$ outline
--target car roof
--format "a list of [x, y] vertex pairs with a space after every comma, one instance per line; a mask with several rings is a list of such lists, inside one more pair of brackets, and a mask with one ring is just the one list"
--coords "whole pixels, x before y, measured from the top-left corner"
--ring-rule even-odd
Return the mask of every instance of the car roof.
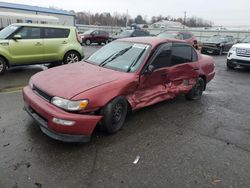
[[167, 39], [156, 37], [129, 37], [131, 38], [126, 38], [118, 39], [117, 41], [131, 42], [138, 43], [148, 44], [152, 46], [153, 48], [159, 45], [159, 44], [171, 42], [178, 42], [187, 44], [186, 43], [186, 42], [182, 40], [174, 39]]
[[69, 26], [59, 25], [45, 24], [40, 24], [26, 23], [16, 23], [11, 25], [20, 26], [26, 26], [41, 27], [45, 27], [46, 28], [50, 27], [53, 28], [51, 27], [56, 28], [68, 28], [66, 29], [76, 28], [73, 26]]

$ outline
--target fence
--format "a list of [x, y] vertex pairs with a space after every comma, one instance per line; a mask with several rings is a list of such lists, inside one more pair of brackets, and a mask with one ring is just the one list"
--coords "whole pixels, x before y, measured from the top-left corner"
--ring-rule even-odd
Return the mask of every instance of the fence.
[[[148, 28], [147, 30], [152, 34], [156, 35], [157, 34], [164, 31], [188, 31], [193, 33], [197, 38], [199, 42], [203, 42], [210, 37], [214, 35], [219, 35], [217, 34], [232, 36], [237, 39], [243, 38], [246, 36], [250, 35], [250, 31], [230, 30], [219, 30], [201, 29], [175, 29], [177, 28], [171, 29], [172, 28], [167, 29], [163, 28], [159, 29], [153, 28]], [[112, 34], [121, 32], [122, 29], [126, 29], [122, 27], [104, 26], [85, 25], [81, 25], [77, 24], [76, 27], [77, 27], [79, 31], [83, 32], [87, 30], [93, 29], [97, 29], [104, 30]]]

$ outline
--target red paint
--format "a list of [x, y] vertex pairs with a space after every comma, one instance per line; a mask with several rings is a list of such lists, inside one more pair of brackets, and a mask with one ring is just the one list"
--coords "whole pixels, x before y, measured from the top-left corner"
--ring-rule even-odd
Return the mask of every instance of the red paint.
[[[24, 88], [23, 93], [25, 103], [32, 107], [38, 113], [49, 121], [49, 128], [60, 133], [91, 135], [96, 125], [103, 117], [96, 115], [86, 115], [86, 112], [96, 111], [102, 108], [117, 96], [125, 96], [133, 110], [154, 104], [164, 100], [171, 99], [181, 93], [188, 93], [196, 83], [196, 79], [200, 76], [204, 77], [207, 83], [215, 76], [214, 67], [214, 62], [211, 57], [198, 54], [198, 61], [189, 63], [180, 64], [175, 66], [162, 68], [154, 71], [152, 74], [142, 75], [141, 73], [144, 64], [149, 61], [147, 56], [143, 65], [134, 73], [129, 73], [121, 72], [89, 64], [84, 62], [70, 65], [67, 65], [41, 72], [33, 76], [31, 80], [36, 86], [51, 96], [57, 96], [68, 99], [77, 100], [88, 99], [89, 103], [86, 109], [78, 114], [66, 112], [56, 107], [35, 94], [29, 87]], [[120, 39], [120, 41], [130, 41], [140, 43], [150, 44], [152, 52], [160, 44], [170, 42], [181, 42], [177, 40], [169, 40], [152, 37], [143, 37], [137, 38]], [[77, 121], [76, 125], [72, 127], [68, 127], [57, 125], [51, 122], [53, 117]]]

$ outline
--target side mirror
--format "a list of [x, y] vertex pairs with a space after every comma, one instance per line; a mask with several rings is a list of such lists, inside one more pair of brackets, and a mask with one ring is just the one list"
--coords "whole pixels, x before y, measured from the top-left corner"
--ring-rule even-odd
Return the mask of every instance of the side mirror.
[[15, 40], [22, 39], [22, 36], [20, 35], [14, 35], [13, 38]]
[[147, 74], [152, 74], [154, 72], [155, 68], [153, 65], [149, 65], [145, 71], [144, 73]]

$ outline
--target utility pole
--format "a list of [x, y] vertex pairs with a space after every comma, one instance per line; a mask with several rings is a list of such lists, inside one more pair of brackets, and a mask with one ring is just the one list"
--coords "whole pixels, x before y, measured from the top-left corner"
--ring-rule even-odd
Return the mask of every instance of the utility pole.
[[184, 11], [184, 27], [186, 25], [186, 21], [187, 13], [188, 12]]
[[126, 29], [128, 25], [128, 8], [126, 11]]

